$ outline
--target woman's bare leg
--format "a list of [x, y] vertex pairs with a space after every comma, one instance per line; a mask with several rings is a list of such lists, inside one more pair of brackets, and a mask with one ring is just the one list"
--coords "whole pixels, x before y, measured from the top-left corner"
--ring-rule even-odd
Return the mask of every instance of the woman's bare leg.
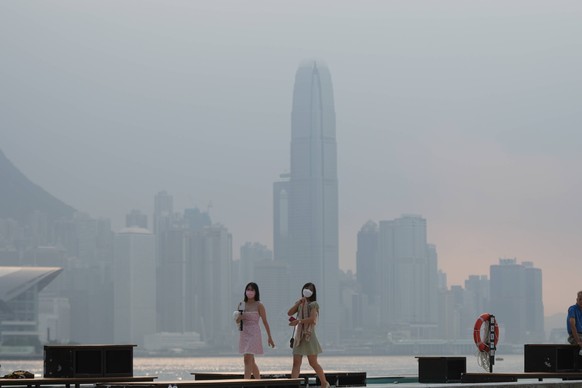
[[300, 373], [300, 369], [302, 362], [302, 355], [293, 355], [293, 364], [292, 369], [291, 378], [298, 378]]
[[308, 355], [307, 357], [310, 365], [313, 369], [317, 375], [321, 383], [321, 387], [327, 387], [328, 383], [325, 376], [324, 372], [322, 368], [319, 364], [317, 360], [317, 356], [316, 354], [314, 355]]
[[257, 380], [261, 378], [259, 369], [257, 364], [256, 363], [254, 356], [253, 357], [253, 368], [252, 372], [255, 380], [256, 378]]
[[244, 378], [246, 379], [250, 379], [253, 371], [255, 362], [254, 359], [254, 355], [250, 354], [244, 354], [243, 358], [244, 362]]

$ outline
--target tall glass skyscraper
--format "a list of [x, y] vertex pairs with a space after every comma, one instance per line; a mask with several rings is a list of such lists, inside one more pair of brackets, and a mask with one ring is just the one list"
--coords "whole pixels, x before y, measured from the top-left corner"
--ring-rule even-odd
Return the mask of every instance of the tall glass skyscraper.
[[[325, 341], [334, 342], [338, 337], [339, 297], [338, 280], [339, 274], [338, 251], [338, 199], [337, 154], [335, 127], [335, 113], [331, 77], [327, 67], [315, 60], [302, 63], [296, 72], [291, 119], [291, 167], [287, 182], [277, 182], [274, 187], [275, 211], [275, 250], [275, 258], [287, 262], [289, 267], [292, 293], [295, 288], [294, 297], [300, 297], [300, 287], [308, 281], [316, 284], [321, 311], [320, 322], [321, 336]], [[286, 228], [281, 226], [283, 220], [287, 220]]]

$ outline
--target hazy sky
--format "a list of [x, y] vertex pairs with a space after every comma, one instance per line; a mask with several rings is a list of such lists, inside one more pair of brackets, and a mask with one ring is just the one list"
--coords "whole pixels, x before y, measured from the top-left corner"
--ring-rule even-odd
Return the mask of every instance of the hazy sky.
[[111, 217], [115, 229], [122, 227], [125, 214], [136, 207], [151, 215], [154, 193], [164, 189], [174, 196], [176, 210], [196, 206], [204, 209], [212, 201], [211, 218], [225, 225], [233, 235], [235, 259], [243, 242], [256, 240], [272, 248], [272, 182], [289, 169], [290, 117], [293, 82], [297, 66], [305, 59], [322, 59], [331, 70], [336, 104], [340, 208], [340, 264], [343, 269], [355, 269], [356, 234], [365, 221], [393, 219], [404, 213], [420, 214], [427, 219], [429, 241], [437, 246], [440, 268], [448, 274], [450, 284], [462, 284], [469, 274], [489, 274], [489, 266], [505, 256], [532, 262], [543, 270], [545, 313], [564, 313], [582, 287], [580, 276], [582, 217], [582, 2], [578, 1], [216, 1], [42, 1], [5, 0], [0, 2], [0, 148], [29, 178], [65, 202], [96, 217]]

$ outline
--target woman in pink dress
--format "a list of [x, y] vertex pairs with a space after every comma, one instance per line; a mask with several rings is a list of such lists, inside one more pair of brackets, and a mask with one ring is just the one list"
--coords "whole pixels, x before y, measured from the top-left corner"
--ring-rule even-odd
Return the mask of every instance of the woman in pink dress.
[[270, 329], [267, 319], [265, 306], [260, 302], [259, 286], [253, 282], [246, 285], [244, 298], [245, 306], [243, 311], [238, 316], [236, 321], [239, 325], [242, 320], [242, 328], [240, 332], [239, 347], [239, 353], [243, 354], [244, 366], [244, 379], [250, 379], [251, 375], [256, 379], [260, 379], [260, 372], [255, 360], [255, 355], [263, 354], [262, 339], [259, 323], [260, 318], [268, 336], [268, 345], [274, 348], [275, 345], [271, 336]]

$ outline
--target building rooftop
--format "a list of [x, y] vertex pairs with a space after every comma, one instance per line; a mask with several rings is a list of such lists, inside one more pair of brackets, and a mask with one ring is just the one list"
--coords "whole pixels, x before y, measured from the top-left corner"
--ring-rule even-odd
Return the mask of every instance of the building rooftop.
[[0, 267], [0, 302], [7, 302], [15, 298], [35, 286], [40, 290], [50, 283], [56, 276], [62, 272], [62, 268], [56, 267]]

